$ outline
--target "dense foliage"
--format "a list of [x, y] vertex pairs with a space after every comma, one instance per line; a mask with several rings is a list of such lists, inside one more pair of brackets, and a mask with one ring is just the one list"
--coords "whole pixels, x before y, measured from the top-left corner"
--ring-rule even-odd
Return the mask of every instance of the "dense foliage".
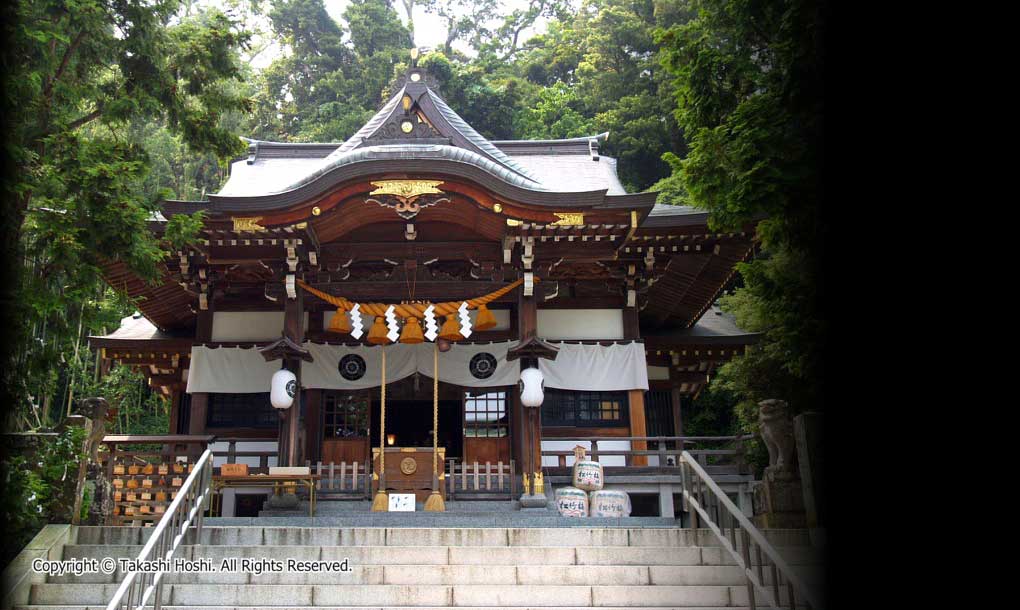
[[675, 173], [665, 183], [668, 198], [710, 210], [712, 227], [730, 229], [764, 218], [757, 226], [762, 253], [753, 261], [739, 265], [743, 285], [722, 300], [723, 307], [735, 313], [742, 328], [763, 333], [763, 340], [744, 357], [724, 367], [719, 382], [742, 402], [736, 410], [748, 428], [754, 417], [754, 403], [765, 398], [786, 398], [795, 411], [824, 409], [820, 384], [824, 376], [822, 350], [825, 327], [820, 305], [825, 237], [821, 175], [824, 159], [822, 115], [824, 36], [823, 6], [816, 0], [691, 0], [694, 18], [661, 33], [663, 63], [675, 76], [676, 120], [688, 137], [689, 151], [685, 158], [669, 157]]
[[[71, 521], [79, 464], [83, 456], [83, 443], [85, 439], [85, 429], [81, 427], [68, 427], [56, 436], [44, 440], [32, 451], [0, 461], [0, 479], [3, 489], [0, 499], [0, 512], [6, 519], [6, 530], [14, 537], [4, 545], [0, 565], [6, 566], [13, 557], [26, 545], [40, 528], [48, 522], [67, 523]], [[81, 505], [82, 515], [88, 510], [89, 498], [87, 495]]]

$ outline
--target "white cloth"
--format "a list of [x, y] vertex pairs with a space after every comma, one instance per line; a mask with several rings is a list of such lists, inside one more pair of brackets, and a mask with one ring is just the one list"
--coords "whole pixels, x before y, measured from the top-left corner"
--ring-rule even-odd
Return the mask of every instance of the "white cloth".
[[[434, 344], [427, 342], [414, 345], [397, 343], [383, 347], [334, 345], [305, 343], [314, 360], [301, 364], [301, 387], [307, 389], [331, 389], [354, 390], [381, 386], [382, 350], [386, 350], [386, 383], [398, 381], [417, 372], [432, 377]], [[218, 348], [194, 347], [192, 351], [187, 392], [238, 393], [269, 392], [272, 374], [281, 368], [279, 360], [267, 364], [255, 348]], [[467, 387], [494, 387], [516, 385], [520, 375], [520, 361], [507, 362], [508, 342], [487, 344], [453, 344], [448, 352], [438, 354], [440, 381]], [[364, 359], [366, 367], [364, 375], [356, 380], [347, 380], [339, 373], [339, 361], [348, 354], [356, 354]], [[496, 359], [496, 368], [488, 378], [478, 379], [470, 371], [470, 360], [483, 351]]]
[[[351, 346], [305, 343], [304, 347], [310, 351], [314, 359], [312, 363], [302, 362], [301, 383], [302, 387], [310, 389], [341, 389], [352, 390], [376, 387], [381, 386], [382, 368], [382, 350], [386, 350], [386, 377], [387, 383], [398, 381], [415, 373], [416, 369], [415, 346], [399, 343], [383, 347], [365, 346]], [[349, 354], [358, 355], [364, 359], [366, 366], [365, 374], [357, 380], [347, 380], [339, 372], [339, 363], [342, 357]]]
[[267, 362], [255, 347], [249, 348], [239, 348], [192, 346], [186, 393], [206, 392], [217, 393], [270, 393], [272, 375], [283, 366], [279, 360]]
[[[381, 350], [386, 349], [387, 382], [395, 382], [417, 372], [431, 377], [434, 345], [429, 342], [413, 345], [399, 343], [383, 347], [331, 345], [305, 342], [304, 346], [313, 356], [314, 362], [302, 362], [301, 388], [350, 390], [378, 387], [381, 382]], [[547, 388], [587, 391], [648, 390], [647, 368], [643, 343], [632, 343], [606, 346], [582, 344], [558, 343], [559, 351], [556, 361], [540, 359], [539, 364]], [[279, 361], [266, 362], [256, 348], [212, 348], [197, 346], [192, 348], [187, 392], [234, 393], [258, 393], [270, 391], [271, 376], [282, 367]], [[484, 344], [453, 344], [449, 351], [439, 354], [439, 381], [467, 387], [495, 387], [516, 385], [520, 377], [520, 360], [508, 362], [506, 358], [511, 342]], [[365, 360], [366, 370], [362, 378], [352, 381], [343, 378], [338, 369], [340, 359], [347, 354], [357, 354]], [[492, 354], [497, 365], [490, 378], [478, 379], [470, 371], [470, 359], [482, 352]]]
[[[443, 382], [469, 387], [492, 387], [516, 385], [520, 376], [520, 360], [507, 361], [507, 355], [510, 345], [509, 341], [485, 344], [453, 344], [450, 350], [444, 353], [439, 353], [439, 379]], [[477, 379], [470, 371], [470, 361], [479, 353], [489, 353], [496, 359], [496, 368], [488, 378]], [[417, 360], [418, 371], [431, 378], [433, 370], [433, 345], [429, 343], [418, 344]]]
[[553, 343], [559, 350], [556, 360], [539, 359], [539, 367], [544, 376], [546, 388], [587, 391], [616, 391], [637, 389], [648, 390], [647, 366], [643, 343], [632, 342], [625, 344], [613, 344], [608, 346], [583, 344]]

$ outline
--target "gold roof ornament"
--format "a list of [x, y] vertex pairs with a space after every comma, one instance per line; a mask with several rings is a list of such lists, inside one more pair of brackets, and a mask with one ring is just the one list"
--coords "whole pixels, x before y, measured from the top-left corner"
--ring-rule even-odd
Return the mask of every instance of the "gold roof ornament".
[[408, 199], [426, 194], [443, 194], [444, 192], [437, 188], [444, 181], [428, 180], [385, 180], [371, 182], [371, 184], [377, 188], [369, 193], [371, 195], [391, 195], [402, 198]]
[[575, 225], [579, 226], [584, 224], [584, 213], [570, 213], [554, 212], [554, 215], [560, 219], [555, 222], [550, 224], [555, 225], [566, 225], [571, 226]]
[[232, 217], [233, 225], [233, 231], [236, 232], [248, 231], [252, 232], [265, 231], [265, 227], [261, 226], [258, 222], [264, 217], [258, 216], [254, 217]]

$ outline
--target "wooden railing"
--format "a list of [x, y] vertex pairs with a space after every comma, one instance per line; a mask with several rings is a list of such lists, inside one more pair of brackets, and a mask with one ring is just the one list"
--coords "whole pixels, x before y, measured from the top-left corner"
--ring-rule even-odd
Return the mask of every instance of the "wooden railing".
[[[747, 472], [743, 443], [752, 436], [672, 436], [596, 437], [544, 437], [543, 441], [571, 442], [579, 444], [583, 442], [591, 443], [587, 453], [592, 460], [599, 461], [600, 457], [622, 456], [626, 467], [635, 467], [634, 458], [640, 456], [657, 456], [659, 468], [679, 468], [682, 452], [687, 451], [702, 467], [733, 466], [741, 473]], [[542, 457], [556, 457], [559, 467], [567, 467], [567, 458], [575, 455], [572, 447], [558, 450], [542, 450]], [[598, 447], [600, 442], [605, 443], [629, 442], [631, 448], [619, 449], [607, 449]], [[656, 448], [646, 449], [633, 449], [634, 442], [643, 442], [647, 445], [656, 444]]]
[[515, 497], [515, 491], [514, 460], [505, 463], [500, 461], [495, 463], [489, 462], [480, 463], [476, 461], [466, 463], [456, 458], [451, 458], [447, 460], [446, 484], [447, 494], [454, 499], [471, 497], [477, 499], [503, 499]]
[[366, 463], [352, 462], [350, 463], [343, 461], [338, 464], [333, 462], [324, 463], [319, 460], [314, 466], [310, 461], [306, 461], [306, 465], [312, 469], [313, 474], [320, 475], [316, 485], [316, 494], [347, 495], [354, 497], [371, 497], [370, 490], [370, 472]]

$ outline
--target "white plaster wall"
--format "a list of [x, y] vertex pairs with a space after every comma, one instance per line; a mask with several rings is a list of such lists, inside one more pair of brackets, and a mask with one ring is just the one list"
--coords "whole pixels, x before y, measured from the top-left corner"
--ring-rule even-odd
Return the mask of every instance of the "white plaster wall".
[[[542, 451], [568, 451], [579, 445], [584, 446], [590, 453], [591, 445], [590, 441], [554, 440], [543, 439], [541, 445]], [[617, 451], [630, 449], [630, 441], [599, 441], [599, 451], [612, 450]], [[598, 462], [605, 466], [625, 466], [625, 456], [600, 456]], [[542, 456], [542, 463], [543, 467], [557, 467], [559, 463], [557, 456]], [[571, 468], [575, 461], [573, 454], [566, 456], [566, 465]]]
[[[213, 317], [212, 342], [252, 341], [271, 341], [279, 338], [283, 330], [284, 316], [284, 311], [268, 312], [223, 312], [215, 311]], [[304, 316], [304, 330], [308, 329], [308, 312]]]
[[[491, 309], [490, 311], [494, 314], [497, 324], [495, 327], [488, 330], [508, 330], [510, 327], [510, 311], [506, 309]], [[335, 310], [323, 311], [323, 329], [328, 328], [332, 319], [336, 314]], [[373, 322], [370, 316], [362, 315], [362, 322], [366, 332]], [[473, 325], [476, 321], [478, 313], [477, 310], [470, 310], [469, 315]], [[437, 316], [437, 323], [441, 328], [443, 321], [442, 316]]]
[[[278, 451], [278, 444], [276, 441], [237, 441], [235, 449], [238, 452], [253, 451]], [[238, 457], [235, 462], [239, 464], [247, 464], [251, 468], [257, 468], [260, 464], [260, 458], [257, 456], [249, 456], [245, 457]], [[229, 450], [229, 442], [218, 441], [210, 444], [210, 448], [215, 452], [225, 452]], [[214, 456], [213, 467], [219, 467], [228, 461], [226, 456]], [[277, 456], [269, 456], [268, 461], [268, 466], [271, 467], [277, 466]]]
[[591, 339], [605, 339], [618, 340], [624, 338], [623, 311], [619, 309], [539, 309], [537, 313], [537, 334], [544, 339], [586, 340]]

